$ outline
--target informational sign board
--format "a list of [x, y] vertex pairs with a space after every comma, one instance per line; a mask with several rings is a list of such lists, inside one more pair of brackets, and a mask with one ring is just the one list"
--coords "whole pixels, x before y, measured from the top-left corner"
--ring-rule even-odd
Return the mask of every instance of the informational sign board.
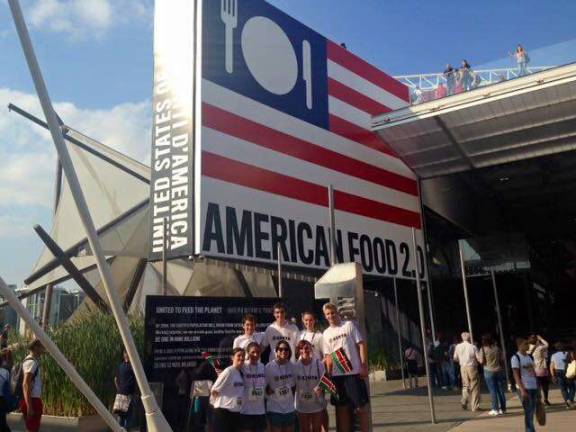
[[[416, 255], [412, 250], [411, 228], [417, 229], [418, 244], [423, 245], [420, 200], [416, 176], [371, 129], [372, 116], [408, 106], [409, 92], [407, 87], [338, 44], [329, 40], [265, 1], [259, 0], [216, 1], [204, 0], [201, 4], [201, 49], [195, 51], [201, 60], [201, 83], [195, 94], [199, 107], [195, 119], [199, 122], [195, 146], [196, 163], [194, 213], [193, 254], [263, 263], [276, 262], [279, 249], [283, 264], [298, 267], [324, 269], [329, 268], [328, 187], [333, 184], [338, 262], [360, 262], [365, 274], [411, 278], [415, 277]], [[424, 266], [420, 264], [422, 278], [426, 277]]]
[[226, 361], [231, 353], [234, 338], [242, 333], [242, 317], [246, 314], [253, 314], [257, 320], [257, 331], [263, 331], [273, 321], [272, 306], [279, 300], [275, 298], [188, 297], [164, 296], [147, 296], [145, 314], [145, 363], [149, 380], [156, 381], [172, 380], [181, 370], [192, 370], [203, 361], [202, 353], [206, 352]]

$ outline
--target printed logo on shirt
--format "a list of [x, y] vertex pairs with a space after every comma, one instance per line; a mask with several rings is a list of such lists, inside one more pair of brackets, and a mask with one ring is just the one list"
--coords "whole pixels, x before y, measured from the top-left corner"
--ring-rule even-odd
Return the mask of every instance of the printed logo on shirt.
[[278, 341], [283, 340], [290, 341], [290, 337], [288, 336], [280, 336], [282, 335], [276, 336], [275, 335], [271, 337], [273, 341]]
[[341, 339], [343, 339], [347, 337], [348, 335], [347, 333], [343, 333], [335, 336], [329, 339], [329, 342], [332, 343]]
[[299, 375], [298, 377], [297, 375], [297, 380], [304, 381], [318, 381], [319, 379], [320, 378], [316, 375], [311, 375], [307, 376]]
[[245, 373], [246, 378], [248, 379], [252, 379], [265, 378], [265, 374], [263, 373]]
[[277, 381], [286, 380], [292, 378], [292, 374], [286, 374], [284, 375], [274, 376], [274, 380]]

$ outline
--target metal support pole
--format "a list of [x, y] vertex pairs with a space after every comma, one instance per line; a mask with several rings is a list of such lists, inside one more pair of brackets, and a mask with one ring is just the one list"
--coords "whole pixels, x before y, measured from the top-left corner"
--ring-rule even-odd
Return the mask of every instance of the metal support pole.
[[[420, 279], [418, 268], [418, 261], [416, 258], [416, 286], [417, 292], [420, 323], [424, 361], [427, 381], [429, 405], [432, 423], [436, 425], [436, 420], [435, 409], [432, 391], [432, 387], [430, 371], [430, 367], [428, 361], [428, 356], [426, 342], [425, 319]], [[412, 228], [412, 237], [414, 256], [417, 257], [417, 250], [416, 233], [414, 228]]]
[[77, 388], [86, 398], [105, 422], [109, 428], [116, 432], [126, 431], [118, 423], [114, 416], [110, 413], [92, 390], [78, 373], [72, 364], [66, 358], [60, 350], [43, 330], [0, 277], [0, 293], [3, 297], [20, 317], [29, 327], [35, 335]]
[[48, 329], [49, 325], [49, 319], [52, 299], [53, 291], [53, 284], [47, 284], [45, 291], [44, 301], [41, 324], [44, 330]]
[[168, 237], [167, 232], [168, 229], [167, 218], [163, 218], [163, 237], [162, 260], [162, 295], [166, 297], [168, 292], [167, 281], [167, 274], [168, 270], [167, 259]]
[[497, 316], [498, 326], [500, 338], [500, 342], [504, 358], [505, 359], [504, 364], [506, 376], [506, 380], [508, 384], [508, 388], [511, 389], [511, 385], [510, 378], [507, 352], [503, 329], [501, 312], [499, 302], [499, 298], [495, 275], [494, 270], [491, 270], [491, 278], [493, 289], [495, 301], [495, 307]]
[[459, 254], [460, 260], [461, 272], [463, 289], [465, 302], [466, 313], [467, 317], [468, 331], [470, 333], [471, 343], [474, 343], [472, 324], [470, 309], [468, 294], [465, 265], [464, 260], [463, 249], [460, 241], [458, 241]]
[[98, 238], [97, 232], [88, 207], [69, 153], [64, 141], [57, 116], [54, 110], [37, 61], [30, 38], [18, 0], [9, 0], [11, 12], [34, 84], [47, 122], [49, 126], [52, 138], [65, 174], [80, 217], [85, 229], [90, 247], [94, 254], [103, 285], [108, 297], [112, 311], [118, 325], [119, 331], [133, 368], [134, 373], [139, 387], [146, 416], [147, 425], [150, 432], [163, 431], [171, 431], [171, 428], [160, 410], [149, 386], [134, 340], [130, 331], [127, 317], [123, 312], [117, 288], [113, 279], [111, 269], [107, 262]]
[[399, 359], [400, 359], [401, 377], [404, 390], [406, 387], [405, 374], [404, 365], [404, 351], [402, 345], [402, 337], [400, 325], [400, 320], [399, 303], [397, 285], [397, 279], [393, 278], [394, 291], [396, 315], [396, 323], [398, 339]]
[[277, 246], [277, 274], [278, 292], [278, 296], [280, 299], [283, 298], [282, 275], [282, 264], [281, 247], [279, 243]]
[[436, 341], [437, 339], [437, 332], [436, 330], [434, 314], [432, 300], [431, 286], [431, 282], [430, 277], [428, 277], [428, 281], [426, 283], [426, 290], [428, 302], [428, 306], [430, 319], [432, 338], [432, 342]]
[[330, 229], [330, 266], [337, 264], [336, 243], [336, 232], [335, 217], [334, 194], [334, 190], [333, 185], [329, 185], [328, 192], [329, 215]]

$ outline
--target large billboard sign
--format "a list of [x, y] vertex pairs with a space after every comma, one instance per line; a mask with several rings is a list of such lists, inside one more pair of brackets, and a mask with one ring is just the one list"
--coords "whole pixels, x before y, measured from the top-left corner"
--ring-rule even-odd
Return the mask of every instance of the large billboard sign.
[[276, 261], [278, 249], [284, 264], [322, 269], [329, 266], [328, 187], [334, 185], [337, 255], [340, 262], [356, 260], [367, 274], [414, 278], [415, 261], [412, 246], [411, 229], [415, 228], [421, 246], [421, 211], [415, 175], [370, 128], [372, 116], [406, 106], [409, 98], [408, 88], [337, 44], [329, 40], [262, 0], [202, 1], [202, 82], [199, 97], [202, 111], [196, 114], [201, 125], [199, 140], [196, 144], [200, 170], [197, 188], [194, 254], [263, 263]]

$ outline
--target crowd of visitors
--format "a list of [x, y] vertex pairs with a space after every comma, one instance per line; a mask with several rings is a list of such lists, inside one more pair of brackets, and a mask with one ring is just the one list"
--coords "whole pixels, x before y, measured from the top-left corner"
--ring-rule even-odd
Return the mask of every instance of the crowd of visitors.
[[[454, 67], [450, 64], [446, 64], [445, 68], [442, 73], [442, 77], [435, 89], [424, 91], [419, 86], [415, 86], [412, 90], [411, 100], [413, 104], [419, 104], [431, 100], [441, 99], [447, 96], [458, 94], [472, 90], [482, 85], [482, 76], [478, 73], [474, 71], [467, 60], [463, 59], [460, 64], [460, 67]], [[514, 52], [510, 52], [509, 55], [517, 66], [516, 76], [521, 77], [529, 74], [528, 65], [530, 61], [529, 55], [522, 45], [518, 45]], [[503, 75], [499, 81], [507, 79]]]

